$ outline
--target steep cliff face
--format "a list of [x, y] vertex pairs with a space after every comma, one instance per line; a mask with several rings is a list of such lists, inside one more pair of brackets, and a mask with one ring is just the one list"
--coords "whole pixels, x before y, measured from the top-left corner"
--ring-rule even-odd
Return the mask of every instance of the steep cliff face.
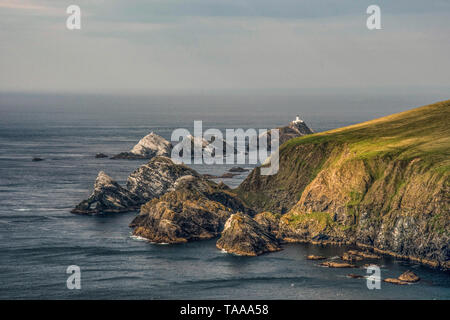
[[279, 225], [281, 237], [289, 241], [303, 241], [307, 240], [356, 243], [376, 248], [380, 252], [387, 252], [437, 266], [450, 267], [450, 149], [450, 100], [352, 126], [290, 140], [280, 148], [280, 170], [276, 176], [261, 176], [258, 169], [254, 170], [237, 190], [242, 199], [259, 211], [265, 210], [283, 214]]

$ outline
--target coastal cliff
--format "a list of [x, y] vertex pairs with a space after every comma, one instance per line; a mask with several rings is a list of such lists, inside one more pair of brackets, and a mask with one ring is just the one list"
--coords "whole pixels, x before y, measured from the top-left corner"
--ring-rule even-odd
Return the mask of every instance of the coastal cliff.
[[267, 211], [281, 215], [277, 234], [285, 241], [307, 241], [327, 243], [351, 243], [373, 248], [378, 252], [391, 254], [401, 258], [408, 258], [424, 263], [445, 268], [450, 267], [450, 125], [450, 100], [359, 124], [289, 140], [280, 147], [280, 168], [278, 174], [271, 176], [261, 176], [259, 167], [251, 173], [236, 191], [247, 204], [258, 212]]

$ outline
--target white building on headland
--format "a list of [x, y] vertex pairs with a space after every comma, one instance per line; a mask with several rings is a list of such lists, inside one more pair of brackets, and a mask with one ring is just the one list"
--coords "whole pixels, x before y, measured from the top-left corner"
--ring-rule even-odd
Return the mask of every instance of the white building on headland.
[[300, 115], [296, 115], [296, 119], [292, 122], [295, 123], [300, 123], [305, 122], [298, 116]]

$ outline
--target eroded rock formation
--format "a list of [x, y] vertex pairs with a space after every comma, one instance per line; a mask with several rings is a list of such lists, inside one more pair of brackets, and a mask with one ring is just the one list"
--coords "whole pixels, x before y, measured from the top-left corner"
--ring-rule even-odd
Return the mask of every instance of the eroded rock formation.
[[277, 239], [273, 234], [269, 232], [248, 215], [238, 212], [240, 213], [233, 214], [227, 221], [221, 236], [216, 245], [220, 249], [230, 253], [247, 256], [255, 256], [270, 252], [282, 250]]
[[181, 243], [194, 240], [210, 239], [218, 236], [223, 229], [224, 224], [233, 213], [242, 212], [253, 214], [233, 193], [217, 186], [215, 183], [208, 181], [197, 175], [180, 177], [175, 183], [173, 189], [160, 197], [152, 200], [142, 206], [140, 213], [129, 226], [134, 228], [133, 234], [157, 243]]
[[172, 148], [172, 144], [168, 141], [162, 137], [153, 132], [142, 138], [129, 152], [123, 152], [110, 158], [113, 159], [128, 159], [132, 160], [137, 159], [150, 159], [156, 156], [170, 156]]
[[83, 201], [70, 212], [78, 214], [87, 214], [110, 213], [124, 212], [137, 210], [144, 201], [142, 198], [122, 187], [104, 172], [100, 171], [95, 181], [94, 189], [89, 198]]

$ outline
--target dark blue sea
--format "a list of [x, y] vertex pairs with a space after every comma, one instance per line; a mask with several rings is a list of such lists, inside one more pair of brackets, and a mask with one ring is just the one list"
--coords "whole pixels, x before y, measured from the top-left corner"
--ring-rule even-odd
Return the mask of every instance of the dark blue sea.
[[[436, 95], [319, 94], [299, 95], [166, 95], [140, 96], [29, 94], [4, 94], [0, 95], [0, 299], [450, 299], [450, 273], [387, 257], [380, 261], [382, 277], [396, 277], [409, 268], [423, 279], [417, 284], [402, 286], [381, 283], [381, 290], [368, 290], [365, 279], [346, 278], [347, 273], [367, 274], [364, 268], [351, 270], [323, 268], [305, 258], [309, 253], [336, 257], [348, 248], [299, 244], [285, 245], [283, 251], [255, 257], [242, 257], [226, 254], [216, 249], [214, 240], [177, 245], [157, 245], [131, 238], [128, 225], [136, 213], [89, 216], [72, 215], [69, 211], [79, 202], [90, 194], [98, 171], [103, 170], [120, 183], [124, 183], [128, 175], [144, 162], [140, 161], [96, 159], [95, 154], [101, 152], [110, 155], [129, 150], [142, 137], [152, 130], [168, 139], [175, 128], [193, 128], [193, 120], [203, 120], [203, 128], [271, 128], [285, 125], [299, 114], [314, 131], [328, 130], [449, 98]], [[78, 265], [81, 269], [81, 290], [69, 290], [66, 286], [68, 265]], [[231, 166], [196, 165], [195, 169], [203, 173], [222, 174]], [[234, 188], [244, 179], [245, 174], [223, 181]], [[45, 158], [40, 162], [31, 162], [32, 157]]]

